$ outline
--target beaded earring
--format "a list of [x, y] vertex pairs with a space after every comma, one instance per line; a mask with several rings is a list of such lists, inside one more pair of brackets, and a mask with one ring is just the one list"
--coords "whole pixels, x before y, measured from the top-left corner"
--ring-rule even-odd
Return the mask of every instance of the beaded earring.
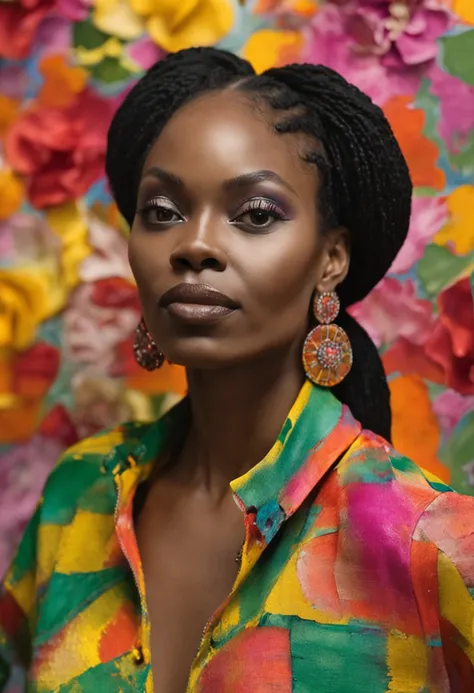
[[165, 360], [164, 355], [154, 341], [150, 334], [142, 317], [135, 331], [135, 338], [133, 346], [134, 354], [137, 363], [143, 368], [149, 371], [161, 368]]
[[332, 387], [338, 384], [346, 377], [352, 366], [353, 356], [351, 345], [348, 337], [345, 331], [334, 323], [340, 311], [340, 302], [336, 292], [326, 292], [315, 295], [313, 305], [314, 315], [319, 324], [309, 332], [303, 347], [302, 360], [307, 378], [317, 385], [325, 387]]

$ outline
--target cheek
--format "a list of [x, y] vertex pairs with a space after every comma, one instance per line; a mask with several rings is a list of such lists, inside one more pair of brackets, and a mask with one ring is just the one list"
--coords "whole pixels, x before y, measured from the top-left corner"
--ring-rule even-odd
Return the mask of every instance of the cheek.
[[305, 234], [299, 229], [288, 228], [280, 235], [273, 234], [262, 240], [260, 251], [252, 253], [249, 265], [255, 278], [253, 284], [254, 298], [260, 304], [262, 321], [275, 318], [288, 320], [288, 315], [292, 317], [291, 322], [299, 323], [306, 320], [309, 304], [316, 285], [321, 255], [314, 230]]

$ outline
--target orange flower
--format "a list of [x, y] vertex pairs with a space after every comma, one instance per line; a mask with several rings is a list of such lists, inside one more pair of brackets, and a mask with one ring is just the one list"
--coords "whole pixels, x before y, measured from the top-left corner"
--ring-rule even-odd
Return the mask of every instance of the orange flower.
[[394, 447], [402, 454], [410, 458], [417, 464], [446, 482], [450, 481], [450, 470], [439, 461], [438, 452], [440, 441], [440, 435], [438, 421], [432, 410], [427, 387], [417, 375], [397, 377], [390, 382], [391, 402], [393, 417], [392, 431]]
[[446, 182], [444, 173], [437, 165], [439, 153], [437, 146], [422, 133], [425, 123], [425, 115], [422, 110], [412, 107], [413, 97], [409, 96], [397, 96], [392, 98], [385, 104], [384, 109], [385, 114], [390, 123], [408, 164], [412, 178], [414, 186], [433, 188], [437, 190], [442, 190]]
[[38, 95], [38, 100], [43, 106], [55, 108], [60, 108], [68, 106], [74, 101], [76, 95], [84, 89], [87, 79], [87, 72], [81, 68], [68, 65], [63, 55], [46, 56], [39, 62], [39, 71], [44, 78], [44, 83]]
[[3, 221], [11, 216], [20, 208], [24, 194], [24, 187], [21, 180], [9, 169], [0, 170], [0, 221]]
[[255, 71], [259, 74], [270, 68], [284, 65], [296, 61], [303, 43], [301, 32], [267, 29], [263, 29], [253, 33], [245, 45], [243, 53], [243, 57], [251, 63]]
[[0, 93], [0, 137], [3, 138], [8, 130], [18, 117], [19, 107], [19, 101], [8, 97]]

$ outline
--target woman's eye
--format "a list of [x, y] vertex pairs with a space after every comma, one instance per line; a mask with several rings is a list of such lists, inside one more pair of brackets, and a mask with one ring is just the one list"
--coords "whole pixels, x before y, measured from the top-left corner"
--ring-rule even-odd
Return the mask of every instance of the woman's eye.
[[284, 220], [285, 217], [283, 211], [279, 209], [275, 203], [269, 200], [260, 199], [251, 200], [238, 216], [234, 219], [234, 223], [236, 222], [255, 229], [266, 229], [270, 227], [276, 222]]
[[166, 204], [161, 203], [157, 200], [146, 204], [140, 209], [138, 211], [144, 223], [151, 226], [154, 225], [163, 225], [177, 223], [183, 221], [183, 217], [172, 207]]

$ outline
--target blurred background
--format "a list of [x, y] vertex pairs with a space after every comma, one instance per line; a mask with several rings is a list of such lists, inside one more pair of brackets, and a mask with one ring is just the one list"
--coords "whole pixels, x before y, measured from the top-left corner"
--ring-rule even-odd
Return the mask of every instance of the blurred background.
[[44, 480], [64, 448], [100, 429], [130, 418], [151, 419], [185, 392], [184, 372], [171, 365], [151, 374], [140, 370], [132, 358], [132, 339], [141, 312], [127, 260], [127, 229], [114, 208], [103, 173], [107, 129], [114, 110], [144, 70], [167, 53], [193, 45], [217, 45], [249, 58], [257, 71], [291, 62], [323, 63], [337, 70], [369, 94], [384, 109], [408, 161], [416, 189], [409, 238], [389, 275], [353, 313], [362, 322], [380, 349], [390, 381], [394, 416], [393, 437], [396, 448], [461, 491], [474, 494], [474, 319], [470, 280], [474, 264], [474, 0], [221, 0], [0, 0], [0, 575], [4, 570], [40, 494]]

